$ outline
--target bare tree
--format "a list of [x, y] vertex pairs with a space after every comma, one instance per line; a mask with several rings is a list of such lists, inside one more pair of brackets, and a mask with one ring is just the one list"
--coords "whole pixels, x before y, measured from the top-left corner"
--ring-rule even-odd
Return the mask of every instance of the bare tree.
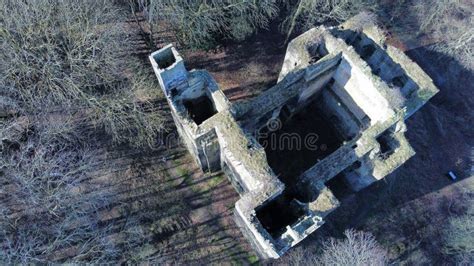
[[110, 237], [113, 224], [103, 223], [102, 212], [107, 210], [115, 199], [115, 195], [106, 188], [95, 190], [97, 186], [90, 182], [90, 173], [96, 160], [94, 129], [103, 128], [117, 144], [125, 142], [140, 146], [152, 146], [162, 125], [161, 114], [155, 110], [152, 102], [161, 96], [153, 74], [142, 69], [134, 70], [139, 64], [130, 64], [123, 47], [128, 43], [118, 21], [121, 17], [121, 11], [112, 1], [78, 0], [40, 0], [24, 1], [0, 0], [0, 48], [0, 100], [7, 100], [6, 110], [0, 119], [0, 213], [0, 262], [7, 264], [61, 262], [103, 262], [113, 260], [120, 256], [119, 248]]
[[364, 232], [360, 232], [352, 230], [346, 230], [344, 234], [346, 238], [342, 240], [331, 239], [323, 244], [323, 252], [321, 256], [318, 260], [322, 265], [386, 265], [388, 262], [387, 253], [377, 242], [375, 238], [372, 234]]
[[312, 265], [318, 265], [318, 259], [317, 261], [318, 256], [310, 251], [300, 246], [292, 249], [280, 259], [273, 264], [278, 265], [300, 266]]
[[156, 27], [160, 22], [164, 22], [170, 26], [180, 44], [186, 47], [197, 48], [212, 48], [220, 38], [226, 38], [242, 40], [251, 34], [257, 29], [267, 27], [271, 18], [277, 14], [278, 8], [277, 0], [247, 1], [249, 0], [227, 0], [223, 1], [211, 0], [205, 0], [189, 1], [181, 0], [177, 1], [155, 0], [150, 0], [144, 5], [142, 0], [135, 0], [131, 6], [138, 7], [148, 21], [151, 28]]
[[286, 256], [284, 257], [282, 262], [276, 264], [297, 266], [302, 265], [329, 265], [346, 266], [387, 265], [388, 261], [387, 253], [377, 242], [373, 235], [369, 233], [355, 231], [351, 229], [344, 231], [345, 239], [340, 240], [332, 238], [322, 242], [321, 253], [313, 253], [300, 247], [292, 251]]
[[[1, 0], [2, 36], [0, 44], [2, 49], [0, 69], [2, 76], [0, 83], [4, 93], [9, 94], [30, 112], [42, 110], [48, 107], [52, 108], [62, 103], [66, 106], [73, 103], [78, 99], [84, 100], [90, 98], [91, 94], [96, 91], [103, 92], [113, 88], [120, 75], [120, 56], [117, 52], [119, 47], [118, 38], [119, 31], [117, 26], [112, 23], [118, 16], [118, 10], [107, 1], [87, 1], [67, 0], [53, 1], [49, 0], [21, 1]], [[105, 23], [109, 27], [102, 28]]]
[[[128, 0], [128, 4], [133, 17], [142, 34], [147, 35], [147, 41], [150, 48], [155, 48], [155, 43], [153, 35], [154, 31], [154, 20], [156, 19], [154, 13], [150, 13], [149, 9], [151, 4], [145, 0]], [[147, 31], [142, 24], [137, 14], [137, 13], [141, 12], [144, 18], [147, 23], [149, 29]]]
[[84, 120], [106, 130], [116, 143], [131, 142], [135, 145], [146, 146], [152, 145], [163, 125], [163, 120], [159, 112], [147, 112], [145, 107], [150, 105], [150, 101], [141, 102], [135, 98], [136, 90], [142, 88], [146, 82], [150, 89], [158, 90], [151, 72], [138, 71], [130, 65], [130, 58], [123, 50], [129, 43], [118, 21], [122, 16], [122, 10], [111, 1], [79, 0], [44, 0], [24, 1], [2, 0], [0, 4], [0, 16], [2, 23], [0, 46], [2, 50], [0, 57], [0, 99], [8, 99], [12, 102], [8, 105], [15, 107], [26, 115], [38, 115], [59, 112], [65, 115], [73, 115], [80, 113]]
[[298, 28], [302, 28], [306, 29], [326, 22], [335, 22], [340, 23], [357, 14], [363, 11], [373, 11], [377, 9], [377, 1], [373, 0], [299, 0], [296, 5], [288, 4], [286, 6], [290, 11], [290, 15], [282, 22], [282, 30], [287, 34], [286, 41], [288, 41], [292, 33]]
[[85, 191], [83, 186], [87, 179], [93, 159], [93, 155], [88, 146], [85, 135], [78, 132], [73, 121], [69, 121], [58, 117], [52, 117], [46, 121], [35, 120], [35, 133], [30, 134], [27, 141], [19, 144], [18, 148], [12, 149], [4, 149], [1, 154], [2, 184], [0, 188], [0, 205], [2, 230], [0, 244], [0, 258], [8, 263], [46, 262], [51, 260], [53, 256], [61, 257], [57, 253], [75, 246], [79, 255], [91, 254], [90, 258], [100, 258], [99, 253], [104, 251], [104, 246], [97, 250], [96, 245], [103, 245], [102, 240], [106, 230], [97, 224], [100, 220], [97, 216], [100, 210], [108, 205], [112, 196], [105, 191]]
[[473, 4], [468, 1], [454, 0], [431, 0], [427, 1], [417, 1], [414, 10], [420, 24], [418, 34], [430, 34], [437, 42], [431, 47], [437, 51], [454, 57], [471, 69], [474, 67], [474, 35]]

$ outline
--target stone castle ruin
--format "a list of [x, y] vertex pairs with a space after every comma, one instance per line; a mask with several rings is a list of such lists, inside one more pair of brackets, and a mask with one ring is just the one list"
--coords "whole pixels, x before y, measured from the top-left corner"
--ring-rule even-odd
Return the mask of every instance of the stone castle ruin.
[[[385, 43], [385, 34], [372, 22], [365, 21], [361, 15], [337, 27], [320, 27], [311, 29], [290, 42], [277, 84], [249, 101], [231, 104], [208, 72], [200, 70], [187, 71], [182, 58], [173, 46], [169, 45], [151, 54], [150, 60], [170, 107], [177, 129], [187, 148], [203, 171], [223, 171], [242, 198], [235, 203], [235, 221], [261, 258], [278, 258], [322, 225], [326, 216], [339, 206], [339, 201], [345, 194], [360, 190], [391, 173], [415, 154], [404, 134], [406, 127], [404, 121], [438, 92], [429, 76], [401, 51]], [[274, 148], [269, 135], [286, 143], [299, 140], [308, 135], [314, 139], [295, 148]]]

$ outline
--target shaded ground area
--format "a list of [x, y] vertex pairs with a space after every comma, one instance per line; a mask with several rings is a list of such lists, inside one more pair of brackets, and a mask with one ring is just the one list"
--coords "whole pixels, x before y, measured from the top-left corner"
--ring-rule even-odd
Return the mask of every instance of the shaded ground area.
[[331, 123], [323, 116], [318, 108], [318, 102], [314, 101], [303, 110], [296, 114], [283, 124], [281, 128], [275, 131], [270, 131], [261, 136], [259, 141], [265, 149], [266, 155], [270, 166], [280, 180], [288, 186], [292, 186], [300, 175], [305, 171], [341, 146], [343, 140], [339, 135]]
[[[100, 214], [102, 225], [111, 227], [110, 245], [128, 245], [130, 254], [121, 254], [117, 261], [139, 261], [146, 260], [156, 263], [203, 263], [226, 261], [254, 261], [254, 257], [233, 221], [232, 209], [238, 195], [221, 174], [214, 175], [204, 174], [198, 169], [184, 148], [178, 144], [165, 148], [161, 148], [153, 152], [143, 154], [141, 150], [132, 150], [127, 147], [121, 149], [105, 147], [98, 147], [104, 156], [98, 159], [95, 171], [90, 175], [96, 187], [113, 193], [116, 204]], [[113, 165], [113, 170], [108, 166]]]

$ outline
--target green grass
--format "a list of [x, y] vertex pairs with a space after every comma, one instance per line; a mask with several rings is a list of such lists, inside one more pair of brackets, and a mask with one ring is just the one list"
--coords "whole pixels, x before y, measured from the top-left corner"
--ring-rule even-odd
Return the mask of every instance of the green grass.
[[216, 176], [207, 181], [206, 186], [209, 189], [215, 188], [217, 186], [225, 180], [227, 178], [222, 174], [218, 175], [216, 175]]
[[249, 263], [253, 265], [258, 265], [259, 259], [256, 255], [250, 255], [248, 258]]

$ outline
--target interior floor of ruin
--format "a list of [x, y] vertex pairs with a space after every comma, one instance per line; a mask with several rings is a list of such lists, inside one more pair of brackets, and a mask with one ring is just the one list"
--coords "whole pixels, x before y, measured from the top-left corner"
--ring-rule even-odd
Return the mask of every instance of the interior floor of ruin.
[[319, 107], [319, 99], [315, 99], [302, 110], [294, 115], [287, 121], [279, 121], [281, 128], [261, 135], [259, 139], [260, 144], [264, 147], [269, 165], [282, 182], [288, 187], [290, 187], [297, 182], [298, 177], [316, 163], [324, 158], [339, 148], [343, 142], [343, 138], [334, 127], [327, 114], [323, 114]]

